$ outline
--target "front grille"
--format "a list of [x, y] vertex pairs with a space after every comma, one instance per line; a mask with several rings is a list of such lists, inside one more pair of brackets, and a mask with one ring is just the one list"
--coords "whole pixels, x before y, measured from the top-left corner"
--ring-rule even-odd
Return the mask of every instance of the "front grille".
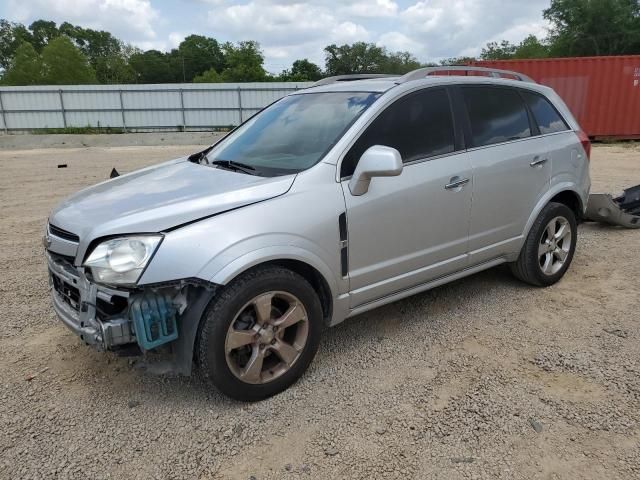
[[74, 257], [60, 254], [50, 251], [46, 251], [51, 258], [56, 264], [61, 266], [74, 277], [78, 275], [77, 269], [74, 265]]
[[74, 310], [79, 311], [80, 307], [80, 292], [78, 288], [71, 285], [66, 282], [53, 273], [51, 276], [52, 280], [53, 288], [63, 301], [73, 308]]
[[79, 236], [55, 226], [51, 224], [48, 226], [50, 234], [68, 241], [79, 243]]

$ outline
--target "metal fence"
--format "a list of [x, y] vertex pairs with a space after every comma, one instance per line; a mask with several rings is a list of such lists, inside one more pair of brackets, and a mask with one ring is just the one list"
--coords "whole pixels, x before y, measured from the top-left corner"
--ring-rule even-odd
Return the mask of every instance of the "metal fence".
[[126, 85], [101, 85], [6, 87], [0, 88], [0, 129], [6, 133], [44, 129], [57, 129], [75, 127], [117, 128], [127, 131], [176, 130], [204, 130], [237, 125], [265, 106], [293, 91], [308, 87], [311, 83], [303, 82], [295, 83], [279, 82], [277, 83]]

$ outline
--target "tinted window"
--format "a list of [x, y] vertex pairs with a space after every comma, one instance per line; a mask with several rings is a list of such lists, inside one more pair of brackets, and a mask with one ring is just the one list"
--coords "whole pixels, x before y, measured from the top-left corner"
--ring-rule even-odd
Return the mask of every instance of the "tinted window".
[[529, 106], [542, 134], [558, 132], [568, 130], [568, 126], [556, 110], [547, 99], [540, 95], [532, 93], [523, 92], [524, 97]]
[[504, 88], [476, 87], [467, 87], [462, 89], [471, 124], [473, 143], [476, 147], [529, 137], [531, 133], [527, 111], [519, 93], [515, 90]]
[[455, 143], [453, 123], [449, 99], [445, 89], [429, 89], [405, 96], [388, 107], [378, 116], [356, 142], [344, 158], [341, 171], [342, 178], [352, 174], [361, 155], [370, 147], [374, 145], [382, 145], [396, 148], [400, 153], [405, 163], [420, 159], [453, 152]]
[[292, 95], [284, 98], [263, 110], [218, 144], [207, 156], [209, 161], [234, 161], [249, 165], [254, 168], [257, 174], [267, 176], [281, 175], [299, 172], [315, 165], [337, 141], [351, 124], [381, 95], [377, 93], [359, 92], [339, 92], [337, 93], [316, 93]]

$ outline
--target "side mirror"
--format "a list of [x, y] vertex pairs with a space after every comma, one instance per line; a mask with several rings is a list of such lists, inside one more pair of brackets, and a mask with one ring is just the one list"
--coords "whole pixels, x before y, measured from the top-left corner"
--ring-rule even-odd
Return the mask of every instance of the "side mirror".
[[352, 195], [357, 196], [362, 195], [368, 191], [371, 178], [378, 177], [396, 176], [400, 175], [403, 169], [403, 165], [401, 156], [398, 150], [390, 147], [378, 145], [374, 145], [365, 151], [360, 159], [349, 183], [349, 188]]

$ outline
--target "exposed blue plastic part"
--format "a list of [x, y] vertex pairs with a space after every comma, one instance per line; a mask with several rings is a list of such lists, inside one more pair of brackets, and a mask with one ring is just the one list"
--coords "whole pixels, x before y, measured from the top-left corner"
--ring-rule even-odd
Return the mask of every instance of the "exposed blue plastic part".
[[178, 338], [177, 319], [177, 312], [170, 297], [162, 294], [151, 293], [135, 298], [130, 305], [129, 316], [133, 323], [137, 341], [140, 347], [145, 350], [149, 350], [172, 341]]

